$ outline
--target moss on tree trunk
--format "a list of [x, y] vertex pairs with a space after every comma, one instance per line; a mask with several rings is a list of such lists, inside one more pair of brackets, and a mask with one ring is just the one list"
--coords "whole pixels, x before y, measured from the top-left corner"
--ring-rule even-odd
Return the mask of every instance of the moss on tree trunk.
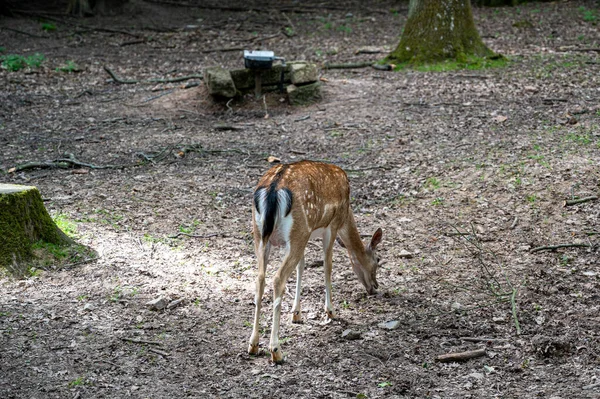
[[34, 256], [32, 245], [41, 241], [61, 246], [75, 243], [57, 227], [45, 208], [41, 195], [36, 187], [5, 184], [0, 184], [0, 266], [7, 269], [17, 275], [24, 275], [28, 268], [26, 263]]
[[454, 59], [458, 61], [466, 61], [468, 56], [489, 57], [495, 55], [482, 41], [475, 25], [469, 0], [410, 0], [408, 19], [398, 47], [386, 58], [386, 62], [397, 63], [422, 63], [437, 62], [448, 59]]

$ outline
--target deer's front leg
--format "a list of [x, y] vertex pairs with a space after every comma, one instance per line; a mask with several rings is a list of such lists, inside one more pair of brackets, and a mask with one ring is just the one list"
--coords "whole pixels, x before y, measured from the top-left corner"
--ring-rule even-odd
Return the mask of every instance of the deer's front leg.
[[286, 283], [292, 273], [294, 268], [304, 256], [304, 248], [308, 239], [303, 241], [303, 245], [292, 245], [285, 256], [282, 265], [276, 273], [273, 282], [273, 320], [270, 343], [271, 358], [274, 363], [283, 363], [283, 356], [279, 342], [279, 332], [281, 309], [284, 291]]
[[267, 242], [264, 246], [264, 242], [256, 240], [260, 243], [256, 247], [256, 253], [258, 260], [258, 271], [256, 283], [255, 306], [253, 329], [251, 337], [249, 341], [248, 353], [252, 355], [257, 355], [259, 351], [259, 331], [260, 317], [262, 298], [264, 293], [265, 277], [268, 259], [271, 245]]
[[297, 276], [296, 287], [294, 302], [292, 312], [292, 323], [302, 323], [302, 319], [300, 299], [301, 295], [301, 285], [302, 277], [305, 266], [305, 259], [303, 255], [302, 258], [298, 264], [296, 268], [297, 272]]
[[330, 229], [326, 229], [323, 235], [324, 264], [325, 284], [325, 309], [326, 315], [328, 319], [334, 319], [335, 315], [333, 306], [331, 298], [331, 283], [332, 265], [333, 249], [333, 245], [335, 241], [336, 234], [331, 231]]

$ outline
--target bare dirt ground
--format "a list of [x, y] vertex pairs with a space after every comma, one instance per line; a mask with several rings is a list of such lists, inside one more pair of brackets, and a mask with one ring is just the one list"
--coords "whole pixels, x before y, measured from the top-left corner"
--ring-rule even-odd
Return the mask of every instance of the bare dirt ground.
[[[392, 50], [407, 16], [406, 4], [386, 0], [360, 7], [357, 2], [229, 2], [203, 8], [136, 2], [119, 15], [79, 19], [50, 15], [58, 30], [43, 32], [38, 15], [0, 19], [0, 44], [7, 54], [45, 54], [42, 68], [0, 73], [0, 181], [38, 186], [52, 215], [74, 222], [79, 241], [97, 251], [97, 261], [39, 273], [25, 280], [0, 279], [0, 398], [172, 398], [183, 397], [258, 398], [600, 398], [600, 264], [599, 260], [600, 200], [563, 207], [565, 200], [599, 195], [600, 187], [600, 34], [592, 16], [600, 17], [596, 2], [572, 1], [473, 10], [484, 42], [512, 60], [507, 68], [439, 73], [378, 71], [371, 69], [322, 71], [324, 98], [318, 105], [293, 108], [272, 93], [265, 102], [249, 98], [226, 105], [212, 102], [198, 82], [115, 84], [102, 68], [107, 66], [123, 78], [143, 80], [196, 74], [210, 66], [242, 67], [241, 52], [222, 49], [267, 47], [290, 60], [345, 62], [378, 58], [385, 54], [354, 54], [364, 45]], [[246, 354], [253, 309], [255, 262], [250, 232], [252, 187], [266, 168], [269, 154], [288, 162], [307, 158], [333, 162], [347, 169], [353, 186], [352, 203], [362, 234], [384, 228], [379, 296], [367, 296], [352, 272], [345, 252], [337, 246], [334, 257], [334, 303], [340, 319], [325, 323], [319, 243], [309, 244], [303, 294], [304, 325], [289, 324], [293, 280], [289, 282], [281, 333], [286, 363], [272, 366], [267, 353], [253, 358]], [[68, 153], [92, 165], [128, 165], [120, 169], [36, 169], [7, 174], [8, 169], [29, 161], [54, 160]], [[436, 363], [437, 355], [486, 347], [486, 356], [459, 363]], [[272, 302], [269, 288], [264, 297], [262, 346], [268, 343]], [[153, 312], [144, 304], [161, 296], [175, 302], [172, 308]], [[533, 253], [535, 247], [560, 244], [589, 245]], [[82, 71], [68, 74], [55, 69], [73, 60]], [[393, 331], [380, 326], [386, 321], [400, 321]], [[251, 8], [255, 11], [224, 10], [217, 6]], [[240, 130], [218, 130], [215, 125], [235, 125]], [[152, 164], [140, 161], [161, 154]], [[352, 329], [354, 341], [341, 334]], [[193, 239], [178, 232], [206, 236]], [[512, 304], [521, 330], [518, 335]]]

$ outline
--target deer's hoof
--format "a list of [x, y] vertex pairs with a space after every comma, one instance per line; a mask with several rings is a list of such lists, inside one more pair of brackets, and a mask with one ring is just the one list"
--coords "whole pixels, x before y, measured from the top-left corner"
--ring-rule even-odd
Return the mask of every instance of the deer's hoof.
[[282, 364], [283, 362], [283, 355], [281, 349], [278, 347], [271, 349], [271, 359], [273, 363], [278, 364]]
[[254, 344], [250, 343], [248, 349], [248, 353], [251, 355], [258, 355], [259, 351], [259, 347], [258, 343], [256, 344]]
[[301, 324], [303, 323], [301, 311], [294, 311], [292, 315], [292, 323], [297, 324]]

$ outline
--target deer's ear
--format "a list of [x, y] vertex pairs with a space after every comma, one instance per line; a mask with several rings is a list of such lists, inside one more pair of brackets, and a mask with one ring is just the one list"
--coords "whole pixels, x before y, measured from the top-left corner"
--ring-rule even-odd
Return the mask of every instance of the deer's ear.
[[380, 228], [378, 228], [376, 232], [373, 235], [370, 243], [369, 246], [371, 249], [375, 249], [382, 239], [382, 229]]
[[340, 238], [341, 237], [336, 237], [336, 241], [342, 248], [346, 248], [345, 244], [343, 242]]

